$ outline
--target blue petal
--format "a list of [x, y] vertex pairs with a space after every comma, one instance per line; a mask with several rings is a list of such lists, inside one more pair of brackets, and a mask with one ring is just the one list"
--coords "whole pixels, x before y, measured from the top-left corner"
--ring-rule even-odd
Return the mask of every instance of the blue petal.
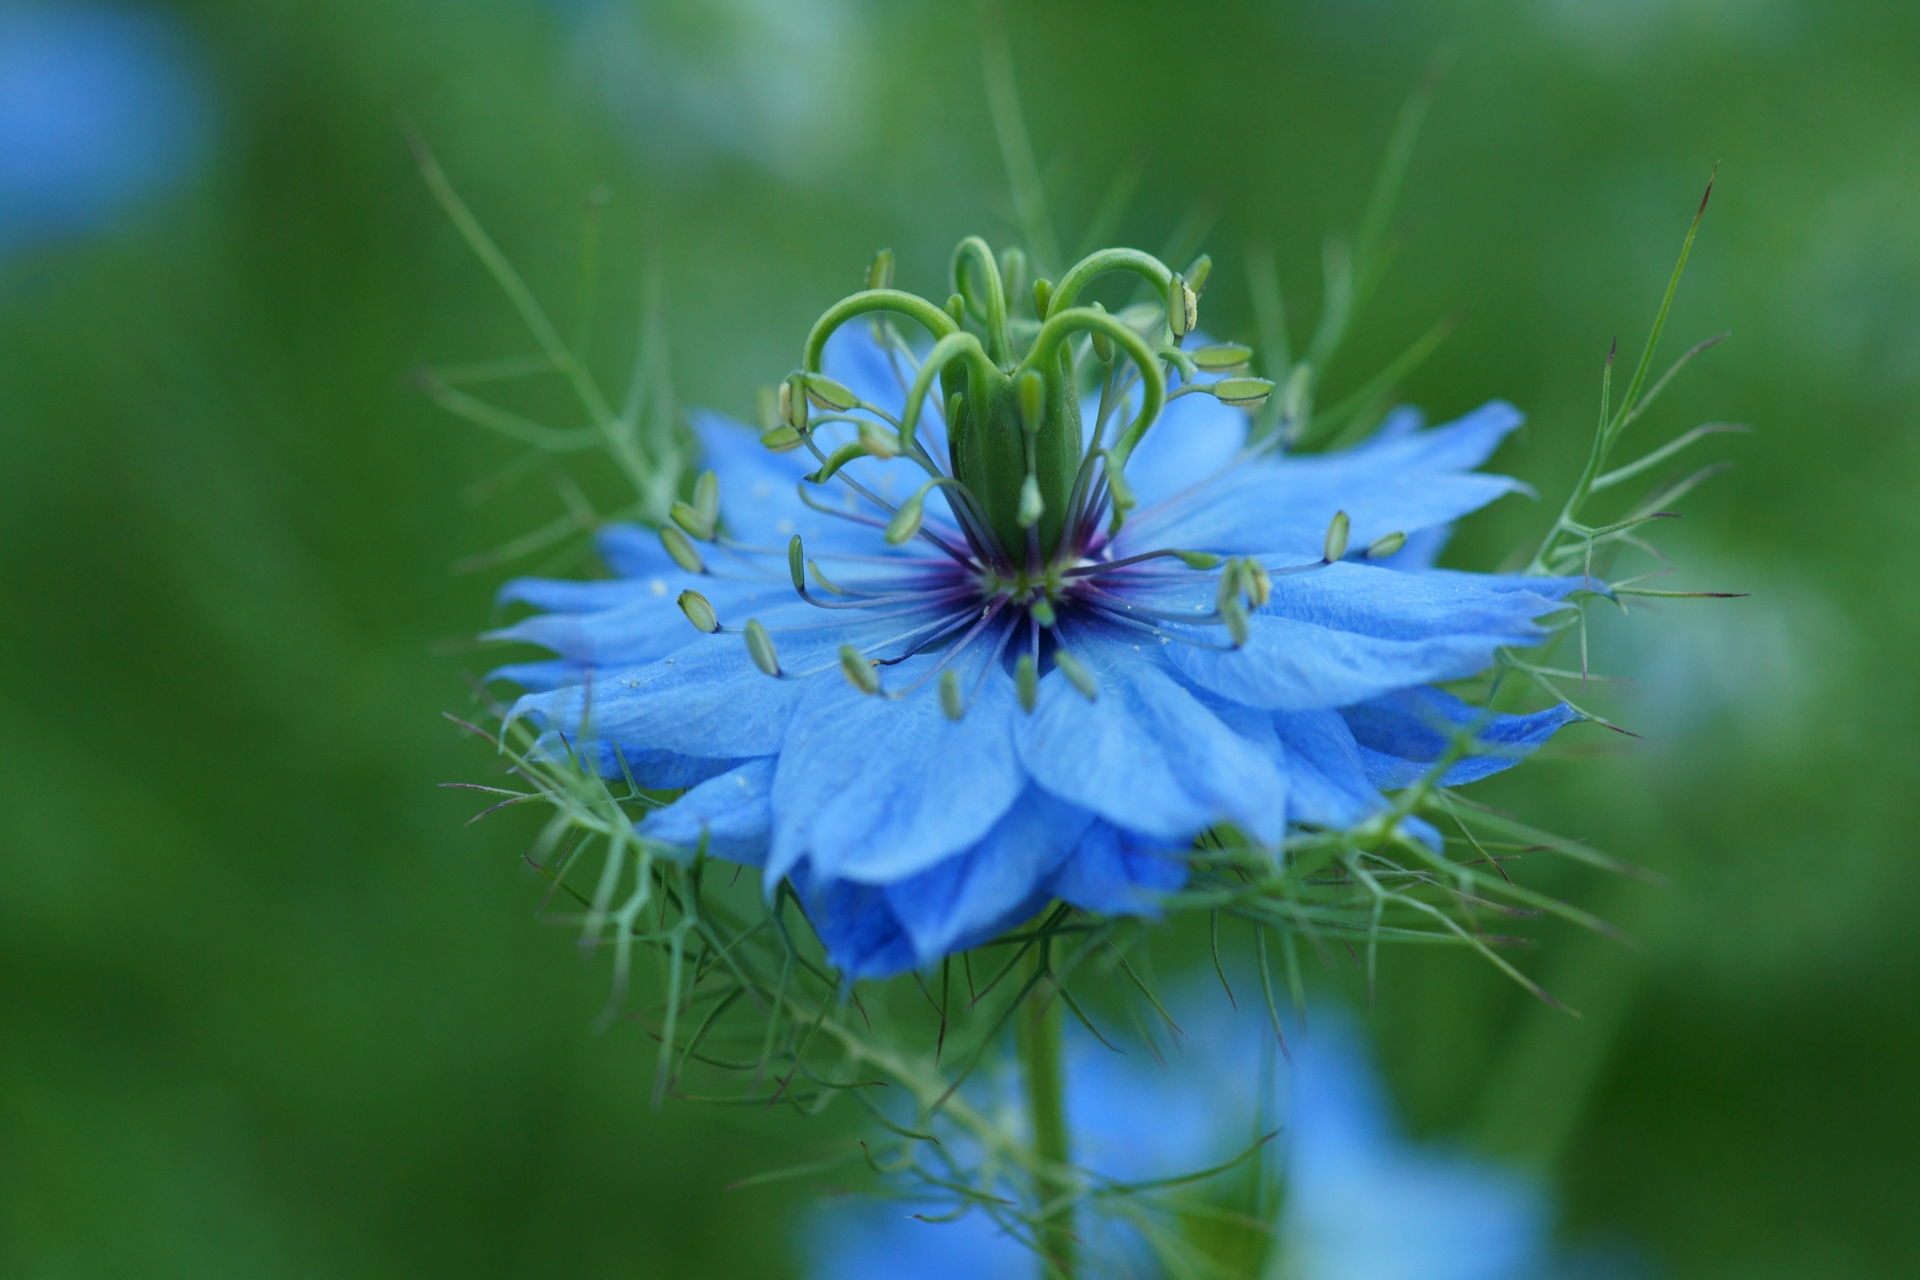
[[806, 863], [794, 868], [791, 877], [814, 932], [827, 951], [828, 958], [848, 980], [881, 979], [914, 969], [918, 963], [910, 940], [889, 907], [883, 887], [844, 880], [815, 882]]
[[642, 835], [691, 851], [699, 848], [704, 836], [709, 855], [751, 865], [765, 862], [772, 825], [770, 798], [775, 762], [771, 757], [753, 760], [693, 787], [668, 807], [649, 813], [637, 826]]
[[916, 875], [886, 886], [886, 900], [911, 941], [920, 966], [947, 954], [977, 945], [1032, 916], [1052, 896], [1045, 887], [1049, 876], [1074, 852], [1093, 817], [1031, 785], [977, 845]]
[[1053, 895], [1084, 910], [1109, 915], [1158, 915], [1160, 895], [1178, 890], [1186, 883], [1190, 869], [1183, 848], [1141, 839], [1098, 820], [1088, 827], [1074, 852], [1054, 876], [1051, 887]]
[[1239, 457], [1246, 440], [1250, 419], [1244, 410], [1222, 404], [1211, 395], [1194, 394], [1171, 401], [1135, 451], [1127, 466], [1127, 479], [1141, 508], [1150, 508], [1226, 471]]
[[1385, 807], [1386, 802], [1366, 776], [1362, 754], [1354, 736], [1337, 712], [1323, 710], [1272, 713], [1271, 722], [1285, 765], [1288, 783], [1288, 817], [1291, 822], [1342, 829], [1356, 825]]
[[1482, 753], [1468, 755], [1449, 767], [1440, 785], [1455, 786], [1475, 781], [1513, 766], [1543, 744], [1561, 727], [1581, 717], [1566, 703], [1529, 715], [1494, 714], [1471, 706], [1438, 689], [1420, 685], [1341, 710], [1354, 735], [1369, 779], [1381, 790], [1407, 787], [1425, 776], [1430, 766], [1448, 751], [1456, 729], [1479, 725], [1475, 739]]
[[[1346, 706], [1416, 684], [1461, 678], [1485, 669], [1500, 645], [1532, 643], [1544, 634], [1532, 619], [1559, 607], [1550, 593], [1565, 594], [1578, 580], [1533, 579], [1536, 589], [1522, 590], [1471, 575], [1395, 572], [1368, 566], [1337, 564], [1318, 571], [1274, 580], [1272, 601], [1251, 619], [1249, 642], [1240, 649], [1225, 652], [1188, 645], [1167, 646], [1172, 664], [1201, 687], [1236, 701], [1279, 711]], [[1207, 633], [1217, 641], [1223, 632], [1215, 627]]]
[[619, 577], [638, 577], [664, 571], [676, 567], [660, 542], [657, 531], [633, 524], [618, 523], [605, 526], [596, 532], [594, 540], [597, 551], [612, 572]]
[[[905, 878], [979, 842], [1017, 799], [1027, 782], [1012, 752], [1010, 725], [1016, 712], [1011, 679], [995, 666], [965, 717], [958, 724], [946, 718], [932, 680], [900, 701], [862, 695], [837, 676], [817, 683], [797, 710], [784, 737], [774, 788], [775, 828], [770, 873], [777, 876], [807, 856], [818, 875], [883, 883]], [[939, 660], [927, 654], [887, 669], [889, 682], [907, 688]]]
[[611, 606], [584, 612], [558, 611], [531, 615], [485, 636], [487, 640], [535, 644], [552, 651], [580, 668], [608, 669], [637, 666], [668, 656], [699, 635], [676, 604], [681, 592], [691, 589], [705, 597], [723, 624], [738, 627], [755, 615], [765, 620], [779, 610], [796, 615], [796, 596], [788, 579], [740, 578], [690, 574], [677, 569], [645, 579], [587, 583], [523, 581], [515, 584], [520, 597], [548, 607], [618, 600]]
[[1015, 723], [1021, 760], [1040, 785], [1122, 827], [1162, 841], [1184, 842], [1217, 821], [1230, 821], [1270, 844], [1282, 834], [1284, 783], [1272, 761], [1233, 732], [1161, 666], [1157, 645], [1146, 641], [1153, 653], [1140, 653], [1135, 633], [1062, 620], [1064, 640], [1100, 685], [1098, 698], [1089, 702], [1057, 669], [1042, 679], [1036, 710]]
[[1127, 555], [1169, 546], [1231, 554], [1318, 554], [1329, 522], [1338, 510], [1349, 513], [1351, 543], [1360, 548], [1392, 532], [1406, 533], [1447, 523], [1523, 485], [1511, 478], [1470, 473], [1522, 419], [1511, 407], [1497, 401], [1446, 427], [1372, 442], [1340, 453], [1303, 456], [1266, 456], [1248, 460], [1217, 480], [1153, 508], [1140, 510], [1115, 541], [1116, 555]]

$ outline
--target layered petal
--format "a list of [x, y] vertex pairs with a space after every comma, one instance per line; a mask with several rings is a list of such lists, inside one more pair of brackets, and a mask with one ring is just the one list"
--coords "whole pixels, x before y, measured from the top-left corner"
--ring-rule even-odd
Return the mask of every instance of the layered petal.
[[771, 795], [775, 761], [769, 757], [752, 760], [694, 786], [669, 806], [649, 813], [637, 826], [641, 834], [686, 850], [697, 850], [704, 840], [708, 855], [754, 866], [764, 864], [770, 842], [772, 822]]
[[1432, 765], [1449, 751], [1457, 734], [1471, 730], [1471, 752], [1450, 766], [1439, 783], [1446, 786], [1462, 785], [1510, 768], [1546, 742], [1561, 727], [1582, 718], [1566, 702], [1530, 715], [1495, 714], [1469, 705], [1443, 691], [1429, 687], [1414, 687], [1344, 709], [1340, 712], [1355, 738], [1368, 779], [1381, 790], [1410, 786], [1428, 773]]

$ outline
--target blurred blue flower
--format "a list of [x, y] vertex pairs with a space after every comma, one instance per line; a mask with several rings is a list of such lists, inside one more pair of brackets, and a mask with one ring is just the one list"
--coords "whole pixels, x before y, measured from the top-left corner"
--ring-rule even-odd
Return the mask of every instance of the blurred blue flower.
[[204, 147], [207, 121], [202, 91], [189, 67], [180, 34], [153, 13], [91, 5], [0, 7], [0, 253], [38, 240], [95, 230], [134, 203], [175, 186], [191, 172]]
[[[1512, 479], [1473, 472], [1521, 418], [1500, 402], [1432, 431], [1405, 415], [1357, 449], [1310, 457], [1247, 446], [1248, 415], [1199, 393], [1171, 400], [1125, 472], [1139, 507], [1110, 535], [1104, 495], [1061, 531], [1048, 600], [1037, 603], [1002, 559], [985, 564], [978, 529], [897, 460], [850, 462], [844, 504], [801, 494], [805, 454], [766, 452], [744, 428], [707, 414], [694, 422], [719, 485], [720, 539], [692, 572], [649, 532], [616, 526], [599, 538], [614, 581], [516, 580], [501, 595], [545, 610], [497, 633], [560, 655], [499, 671], [532, 691], [515, 706], [611, 777], [692, 790], [642, 824], [658, 840], [765, 867], [768, 885], [790, 877], [834, 962], [852, 978], [898, 973], [983, 941], [1057, 898], [1094, 913], [1143, 913], [1187, 878], [1184, 852], [1200, 832], [1227, 823], [1271, 847], [1292, 823], [1346, 829], [1387, 807], [1380, 790], [1412, 781], [1479, 712], [1427, 685], [1484, 670], [1499, 645], [1531, 643], [1577, 579], [1514, 578], [1435, 570], [1428, 561], [1446, 524], [1518, 486]], [[1454, 765], [1446, 781], [1465, 782], [1511, 764], [1576, 715], [1563, 705], [1529, 716], [1493, 716], [1480, 726], [1485, 750]], [[827, 345], [827, 371], [869, 403], [899, 412], [903, 389], [882, 350], [854, 325]], [[899, 547], [881, 535], [890, 510], [924, 498], [922, 536]], [[1350, 521], [1351, 554], [1326, 542], [1337, 511]], [[830, 449], [854, 428], [827, 421], [814, 432]], [[805, 587], [803, 559], [823, 577]], [[687, 618], [674, 603], [699, 592]]]
[[[1309, 1034], [1295, 1037], [1293, 1063], [1276, 1063], [1266, 1022], [1259, 1015], [1216, 1016], [1192, 1023], [1165, 1070], [1137, 1055], [1118, 1056], [1079, 1035], [1068, 1065], [1076, 1161], [1108, 1177], [1126, 1180], [1173, 1177], [1229, 1160], [1265, 1131], [1279, 1127], [1284, 1199], [1267, 1274], [1297, 1280], [1522, 1280], [1545, 1273], [1550, 1203], [1533, 1181], [1482, 1159], [1414, 1146], [1397, 1136], [1388, 1104], [1358, 1036], [1341, 1018], [1323, 1010]], [[866, 1280], [870, 1277], [1038, 1276], [1036, 1259], [981, 1212], [969, 1212], [950, 1224], [916, 1221], [897, 1203], [867, 1201], [823, 1206], [806, 1224], [808, 1280]], [[1077, 1226], [1084, 1239], [1104, 1239], [1106, 1259], [1125, 1258], [1125, 1275], [1159, 1275], [1137, 1236], [1116, 1244], [1114, 1231], [1084, 1220]]]

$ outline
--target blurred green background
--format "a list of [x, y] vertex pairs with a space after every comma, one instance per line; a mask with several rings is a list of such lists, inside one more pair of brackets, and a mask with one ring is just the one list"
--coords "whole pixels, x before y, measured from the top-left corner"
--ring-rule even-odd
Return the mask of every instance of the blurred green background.
[[[415, 363], [521, 354], [518, 323], [426, 194], [401, 139], [409, 117], [542, 297], [569, 310], [587, 191], [608, 187], [597, 364], [616, 381], [633, 343], [643, 245], [656, 246], [682, 398], [742, 414], [791, 365], [806, 325], [891, 245], [906, 286], [941, 295], [946, 251], [965, 232], [1012, 235], [969, 4], [921, 0], [341, 0], [204, 3], [170, 7], [208, 98], [211, 142], [185, 185], [94, 232], [14, 247], [0, 266], [0, 866], [0, 1273], [22, 1277], [786, 1275], [799, 1189], [721, 1193], [725, 1182], [821, 1150], [831, 1127], [647, 1101], [651, 1045], [633, 1024], [592, 1035], [608, 973], [531, 919], [540, 884], [519, 862], [531, 819], [462, 826], [478, 804], [435, 783], [486, 776], [486, 750], [451, 729], [502, 572], [449, 567], [555, 516], [561, 500], [538, 476], [479, 506], [462, 497], [512, 453], [426, 404], [404, 377]], [[1272, 244], [1300, 333], [1317, 300], [1320, 239], [1355, 222], [1397, 108], [1438, 50], [1452, 57], [1403, 202], [1407, 242], [1369, 323], [1330, 380], [1350, 386], [1457, 304], [1466, 323], [1405, 390], [1438, 419], [1502, 395], [1532, 420], [1496, 460], [1557, 503], [1586, 449], [1608, 340], [1635, 352], [1712, 163], [1725, 161], [1667, 347], [1731, 329], [1647, 420], [1645, 441], [1714, 418], [1758, 427], [1701, 448], [1735, 461], [1665, 534], [1686, 586], [1754, 592], [1739, 602], [1687, 602], [1595, 627], [1594, 667], [1638, 680], [1603, 702], [1642, 742], [1586, 728], [1487, 797], [1670, 874], [1671, 889], [1568, 879], [1558, 886], [1634, 929], [1641, 951], [1549, 929], [1533, 970], [1588, 1016], [1579, 1022], [1537, 1006], [1477, 962], [1423, 951], [1390, 961], [1370, 1024], [1409, 1124], [1548, 1169], [1562, 1195], [1564, 1239], [1650, 1277], [1896, 1277], [1920, 1270], [1920, 1002], [1916, 574], [1920, 569], [1920, 11], [1908, 0], [1337, 0], [1181, 5], [1053, 0], [1008, 15], [1029, 123], [1069, 247], [1115, 172], [1137, 156], [1145, 177], [1120, 238], [1156, 249], [1195, 206], [1218, 209], [1204, 323], [1222, 336], [1251, 337], [1242, 247]], [[1511, 498], [1464, 529], [1451, 561], [1483, 568], [1544, 527], [1548, 506]]]

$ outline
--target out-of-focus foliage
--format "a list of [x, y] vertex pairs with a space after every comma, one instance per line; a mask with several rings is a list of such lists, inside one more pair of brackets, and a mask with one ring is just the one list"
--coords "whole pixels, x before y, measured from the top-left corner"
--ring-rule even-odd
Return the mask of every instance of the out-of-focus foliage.
[[[586, 194], [607, 185], [595, 357], [615, 380], [631, 358], [645, 245], [662, 266], [679, 396], [750, 417], [756, 390], [790, 368], [808, 322], [890, 244], [906, 286], [934, 290], [954, 239], [1011, 225], [967, 4], [760, 0], [408, 0], [300, 5], [171, 5], [214, 139], [192, 184], [60, 241], [8, 247], [0, 265], [0, 556], [9, 605], [0, 688], [0, 1271], [27, 1276], [789, 1274], [793, 1191], [723, 1185], [845, 1143], [838, 1129], [649, 1102], [652, 1048], [636, 1025], [593, 1036], [607, 969], [566, 959], [571, 937], [528, 923], [541, 887], [516, 865], [533, 823], [510, 813], [464, 830], [474, 804], [433, 784], [473, 776], [486, 760], [440, 719], [491, 659], [466, 641], [498, 578], [448, 567], [561, 514], [565, 499], [538, 473], [471, 503], [510, 453], [427, 405], [404, 378], [414, 364], [525, 353], [517, 322], [430, 201], [401, 140], [408, 115], [554, 312], [569, 313]], [[1438, 418], [1502, 394], [1533, 420], [1495, 462], [1558, 497], [1584, 458], [1607, 341], [1633, 349], [1712, 161], [1722, 178], [1669, 330], [1671, 346], [1732, 329], [1664, 398], [1649, 432], [1733, 419], [1758, 430], [1712, 441], [1737, 463], [1663, 533], [1681, 587], [1753, 591], [1746, 601], [1681, 601], [1592, 634], [1599, 707], [1645, 741], [1584, 739], [1478, 795], [1672, 875], [1672, 890], [1568, 876], [1561, 893], [1598, 906], [1646, 940], [1642, 951], [1556, 929], [1530, 969], [1586, 1017], [1554, 1014], [1465, 956], [1385, 955], [1371, 1024], [1397, 1095], [1421, 1128], [1542, 1165], [1560, 1182], [1566, 1238], [1672, 1276], [1899, 1276], [1920, 1251], [1914, 1170], [1920, 872], [1909, 854], [1913, 779], [1920, 359], [1920, 14], [1891, 0], [1757, 0], [1219, 3], [1183, 30], [1156, 4], [1059, 0], [1010, 14], [1022, 96], [1068, 252], [1125, 166], [1143, 175], [1117, 237], [1159, 250], [1195, 211], [1214, 215], [1208, 327], [1252, 337], [1243, 250], [1270, 245], [1298, 315], [1312, 315], [1322, 235], [1353, 225], [1397, 106], [1440, 48], [1452, 58], [1405, 192], [1406, 239], [1345, 374], [1376, 370], [1458, 303], [1466, 322], [1405, 388]], [[1479, 566], [1537, 535], [1549, 511], [1512, 498], [1462, 531], [1453, 556]]]

